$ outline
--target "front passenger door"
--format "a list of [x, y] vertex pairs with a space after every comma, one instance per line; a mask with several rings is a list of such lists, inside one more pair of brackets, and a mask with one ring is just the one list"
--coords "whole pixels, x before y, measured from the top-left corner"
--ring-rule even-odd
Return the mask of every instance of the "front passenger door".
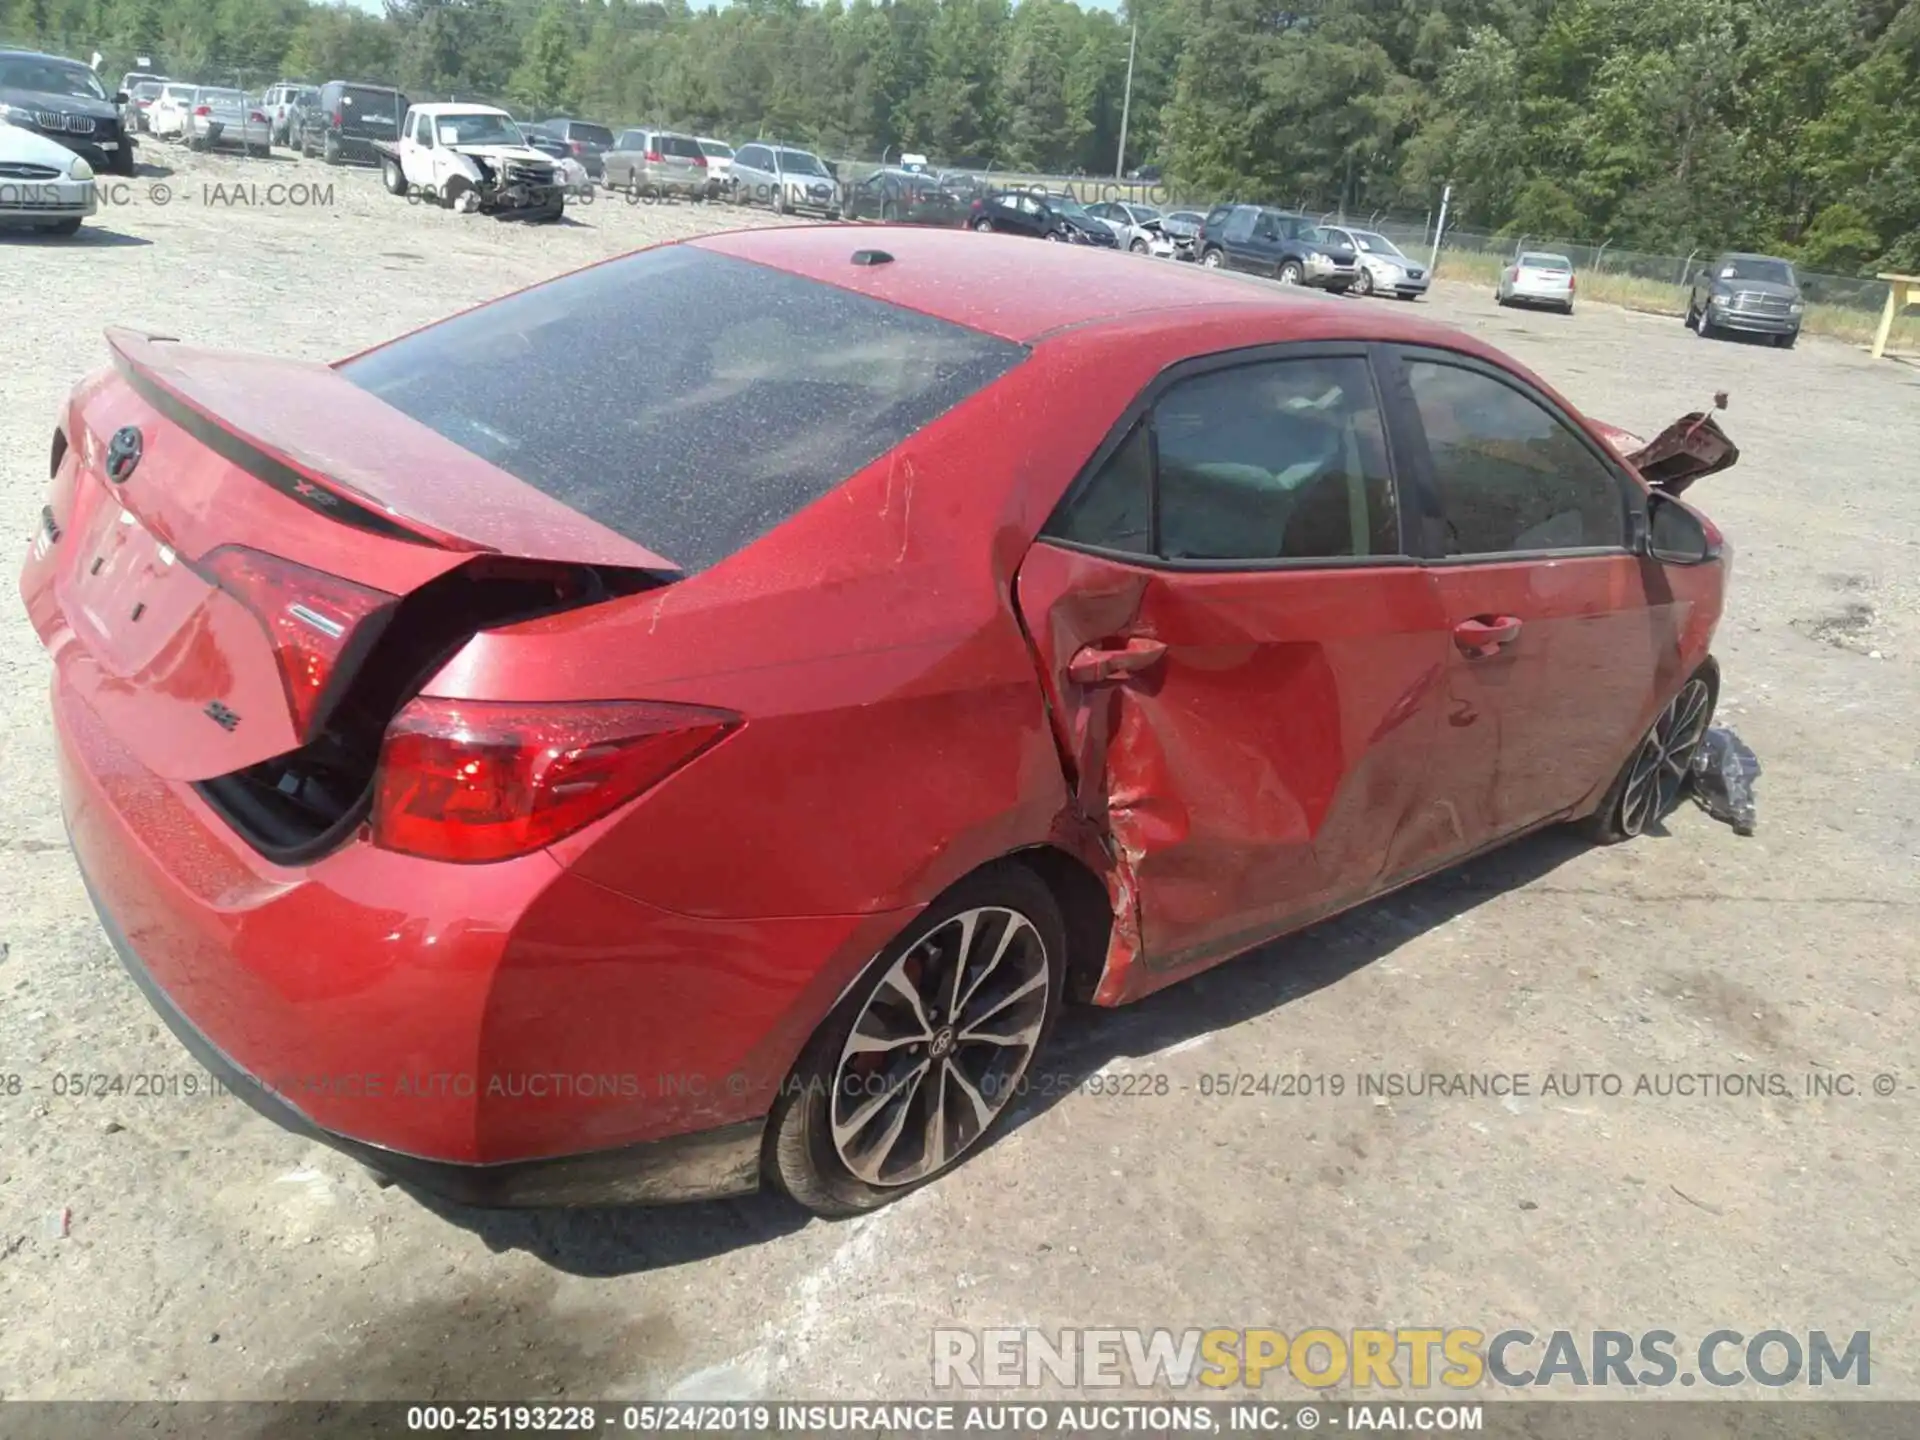
[[1680, 612], [1658, 566], [1637, 552], [1646, 499], [1637, 482], [1551, 398], [1499, 366], [1444, 350], [1402, 346], [1391, 391], [1405, 411], [1412, 509], [1422, 515], [1416, 547], [1428, 559], [1452, 633], [1446, 680], [1446, 722], [1438, 731], [1431, 780], [1395, 858], [1406, 871], [1426, 870], [1569, 811], [1614, 775], [1652, 719], [1657, 696], [1676, 689]]
[[[1430, 576], [1401, 552], [1395, 483], [1367, 350], [1356, 345], [1277, 348], [1177, 366], [1154, 383], [1065, 496], [1018, 571], [1016, 597], [1042, 671], [1081, 817], [1106, 836], [1146, 968], [1157, 973], [1205, 963], [1368, 894], [1426, 771], [1448, 638]], [[1143, 980], [1109, 976], [1104, 996], [1132, 993]]]

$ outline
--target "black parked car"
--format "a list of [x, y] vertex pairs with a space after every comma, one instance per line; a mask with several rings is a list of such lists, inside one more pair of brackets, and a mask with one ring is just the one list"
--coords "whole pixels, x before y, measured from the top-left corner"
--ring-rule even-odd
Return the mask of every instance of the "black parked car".
[[972, 200], [966, 222], [975, 231], [1017, 234], [1058, 242], [1089, 244], [1117, 249], [1119, 243], [1114, 231], [1069, 197], [1019, 189], [990, 191]]
[[317, 100], [299, 105], [296, 129], [294, 116], [289, 115], [290, 143], [306, 157], [323, 157], [328, 164], [338, 164], [350, 159], [372, 164], [378, 159], [372, 142], [397, 142], [410, 101], [402, 92], [389, 87], [336, 80], [321, 85]]
[[1359, 272], [1357, 255], [1351, 244], [1333, 238], [1307, 217], [1257, 205], [1222, 205], [1206, 215], [1198, 246], [1201, 264], [1273, 277], [1283, 283], [1311, 285], [1340, 294], [1356, 283]]
[[40, 134], [83, 156], [95, 170], [124, 176], [134, 174], [134, 144], [123, 123], [123, 108], [131, 98], [123, 91], [110, 96], [93, 71], [80, 61], [41, 53], [9, 49], [0, 51], [0, 120]]
[[958, 187], [946, 185], [925, 173], [889, 168], [874, 172], [843, 190], [842, 215], [848, 219], [872, 219], [888, 222], [956, 226], [969, 215], [969, 199]]
[[1804, 315], [1804, 299], [1791, 263], [1780, 258], [1744, 253], [1729, 253], [1720, 256], [1694, 277], [1685, 322], [1705, 339], [1722, 332], [1741, 332], [1769, 337], [1774, 345], [1789, 349], [1796, 343]]
[[538, 122], [533, 128], [566, 144], [568, 155], [580, 163], [591, 179], [600, 180], [604, 175], [604, 155], [615, 146], [615, 136], [608, 126], [560, 116]]

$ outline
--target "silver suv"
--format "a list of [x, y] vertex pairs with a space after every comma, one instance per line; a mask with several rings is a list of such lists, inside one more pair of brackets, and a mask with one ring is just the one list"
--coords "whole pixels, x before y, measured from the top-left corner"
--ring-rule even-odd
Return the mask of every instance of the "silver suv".
[[816, 155], [805, 149], [765, 142], [755, 142], [738, 147], [733, 155], [731, 196], [736, 203], [766, 204], [778, 213], [811, 212], [838, 219], [842, 200], [841, 187], [828, 166]]

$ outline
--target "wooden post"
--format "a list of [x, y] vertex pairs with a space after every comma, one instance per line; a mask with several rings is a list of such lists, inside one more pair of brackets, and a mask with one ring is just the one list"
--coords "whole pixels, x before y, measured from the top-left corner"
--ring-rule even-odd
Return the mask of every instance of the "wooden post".
[[1870, 352], [1872, 358], [1882, 358], [1896, 317], [1913, 302], [1915, 289], [1920, 286], [1920, 277], [1897, 274], [1882, 274], [1877, 277], [1889, 283], [1889, 292]]

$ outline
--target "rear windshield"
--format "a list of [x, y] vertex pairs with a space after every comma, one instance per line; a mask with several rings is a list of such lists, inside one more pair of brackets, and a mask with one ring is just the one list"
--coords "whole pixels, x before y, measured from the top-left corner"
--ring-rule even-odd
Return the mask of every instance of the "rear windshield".
[[827, 174], [820, 160], [811, 153], [789, 149], [780, 149], [779, 154], [780, 167], [783, 172], [793, 174], [823, 176]]
[[494, 465], [692, 572], [712, 566], [799, 511], [1025, 358], [1023, 346], [785, 272], [688, 246], [667, 246], [583, 270], [450, 319], [342, 366], [343, 377]]
[[688, 137], [673, 135], [664, 135], [659, 138], [659, 149], [662, 154], [691, 159], [704, 159], [705, 155], [696, 141]]
[[734, 153], [731, 147], [721, 142], [709, 140], [700, 140], [698, 144], [703, 153], [710, 157], [721, 158], [732, 158]]
[[569, 138], [606, 149], [614, 148], [614, 137], [611, 131], [605, 127], [591, 124], [575, 122], [569, 128]]
[[1534, 252], [1523, 255], [1520, 262], [1523, 267], [1552, 273], [1567, 272], [1572, 268], [1569, 261], [1562, 256]]
[[349, 114], [367, 114], [397, 116], [401, 109], [400, 98], [397, 92], [366, 87], [349, 86], [342, 89], [341, 102], [343, 109]]

